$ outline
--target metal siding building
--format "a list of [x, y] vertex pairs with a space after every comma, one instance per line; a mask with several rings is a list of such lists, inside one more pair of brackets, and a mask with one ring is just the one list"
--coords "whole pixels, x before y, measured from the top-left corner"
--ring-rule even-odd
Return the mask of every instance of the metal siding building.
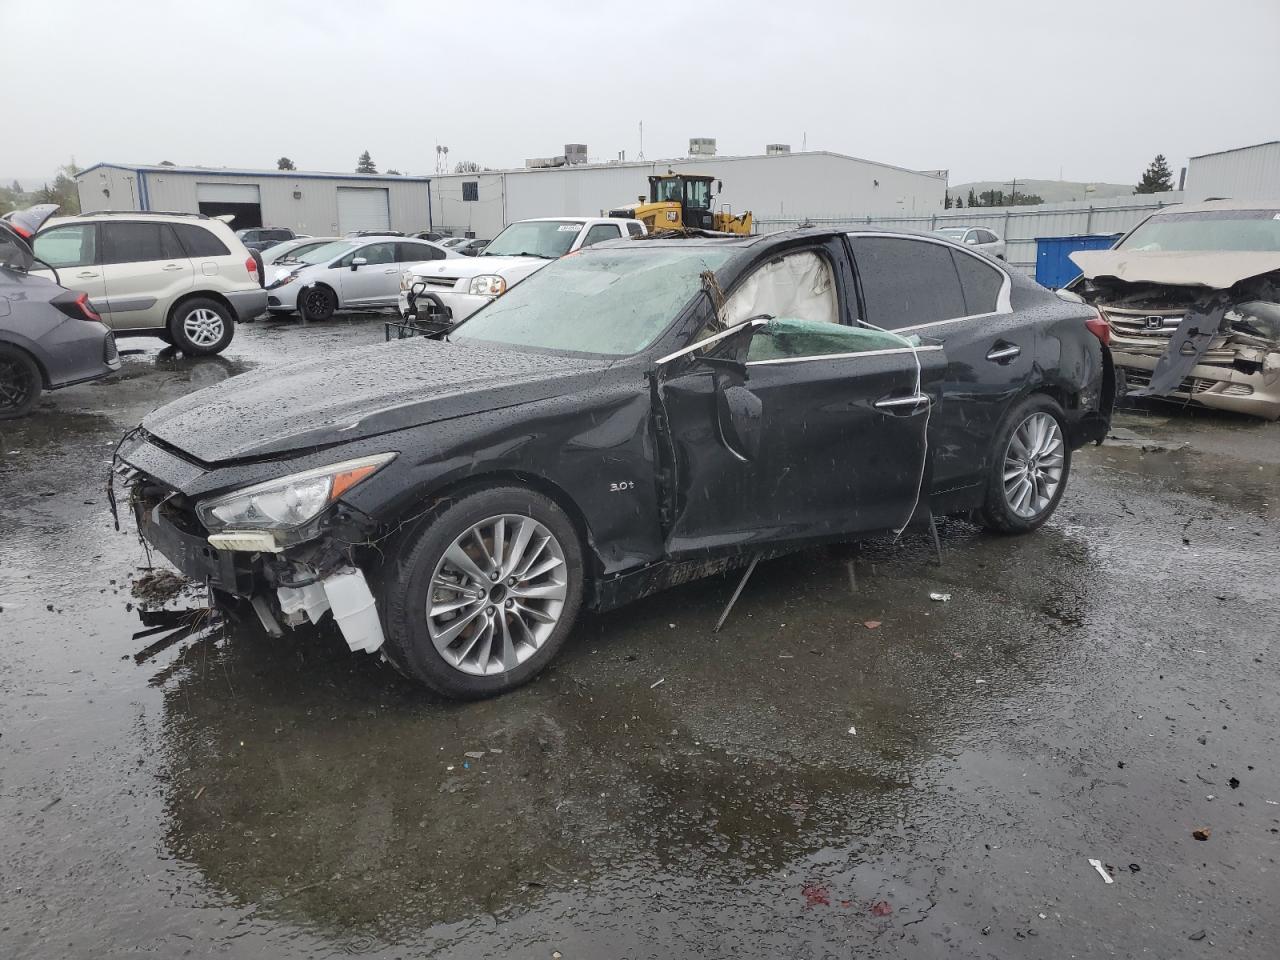
[[[943, 209], [946, 190], [946, 171], [917, 171], [827, 152], [810, 152], [775, 155], [703, 158], [565, 166], [436, 176], [432, 181], [432, 221], [436, 229], [490, 239], [507, 224], [520, 219], [545, 216], [593, 216], [648, 195], [648, 176], [668, 171], [714, 176], [724, 183], [715, 203], [739, 214], [750, 209], [755, 217], [805, 217], [925, 216]], [[463, 200], [463, 183], [477, 183], [477, 200]]]
[[180, 212], [234, 213], [234, 227], [256, 226], [289, 227], [298, 232], [317, 236], [339, 234], [350, 230], [387, 228], [407, 232], [427, 229], [429, 222], [430, 178], [419, 177], [180, 167], [104, 163], [88, 168], [76, 176], [82, 210], [156, 210]]
[[1244, 200], [1280, 200], [1280, 140], [1255, 145], [1191, 157], [1188, 165], [1185, 193], [1188, 201], [1199, 201], [1211, 197], [1219, 197]]

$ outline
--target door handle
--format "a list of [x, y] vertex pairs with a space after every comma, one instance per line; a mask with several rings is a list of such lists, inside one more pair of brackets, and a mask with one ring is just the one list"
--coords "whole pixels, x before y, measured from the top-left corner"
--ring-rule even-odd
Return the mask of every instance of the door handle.
[[97, 278], [99, 275], [99, 273], [92, 271], [83, 271], [77, 274], [77, 278]]
[[994, 346], [987, 354], [985, 358], [989, 361], [1000, 363], [1011, 360], [1019, 356], [1022, 350], [1017, 345], [1005, 343], [1007, 344]]
[[873, 403], [875, 408], [893, 416], [913, 416], [922, 405], [926, 406], [930, 404], [930, 399], [927, 395], [918, 394], [904, 397], [885, 397]]
[[171, 263], [161, 268], [165, 271], [179, 271], [184, 268], [180, 265], [175, 263]]
[[394, 269], [390, 269], [384, 270], [384, 274], [390, 275], [399, 273], [400, 271]]

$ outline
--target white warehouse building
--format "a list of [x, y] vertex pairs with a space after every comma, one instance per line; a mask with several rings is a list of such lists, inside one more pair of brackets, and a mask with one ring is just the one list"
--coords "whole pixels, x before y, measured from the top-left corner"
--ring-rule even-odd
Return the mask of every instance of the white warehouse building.
[[548, 216], [595, 216], [648, 196], [648, 176], [672, 172], [716, 177], [723, 184], [714, 205], [739, 214], [750, 210], [755, 219], [838, 218], [930, 215], [943, 210], [947, 184], [947, 171], [918, 171], [823, 151], [732, 157], [701, 157], [668, 160], [569, 165], [434, 176], [431, 185], [431, 223], [436, 230], [491, 239], [507, 224], [520, 219]]
[[427, 230], [430, 218], [429, 179], [424, 177], [213, 168], [100, 163], [75, 175], [82, 211], [113, 210], [186, 212], [233, 216], [232, 226], [237, 229], [256, 226], [287, 227], [299, 233], [318, 236], [338, 235], [357, 230], [397, 230], [403, 232]]
[[1188, 201], [1199, 201], [1212, 197], [1229, 198], [1243, 200], [1280, 200], [1280, 140], [1190, 157], [1185, 184], [1185, 196]]

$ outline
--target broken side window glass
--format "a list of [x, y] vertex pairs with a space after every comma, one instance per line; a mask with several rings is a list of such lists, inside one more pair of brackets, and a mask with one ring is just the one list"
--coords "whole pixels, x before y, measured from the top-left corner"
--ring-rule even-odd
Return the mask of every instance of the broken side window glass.
[[907, 338], [890, 332], [864, 327], [853, 327], [806, 319], [781, 317], [771, 320], [757, 331], [748, 348], [747, 362], [756, 362], [793, 358], [848, 355], [918, 345], [919, 337]]

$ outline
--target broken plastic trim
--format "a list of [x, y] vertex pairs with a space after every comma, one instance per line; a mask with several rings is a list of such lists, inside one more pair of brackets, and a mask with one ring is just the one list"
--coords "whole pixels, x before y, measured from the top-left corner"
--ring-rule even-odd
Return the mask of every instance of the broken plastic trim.
[[385, 640], [374, 597], [363, 572], [358, 568], [349, 566], [340, 568], [325, 578], [302, 587], [279, 587], [276, 592], [281, 611], [292, 627], [305, 619], [317, 624], [327, 612], [331, 612], [338, 627], [351, 650], [373, 653], [382, 647]]

